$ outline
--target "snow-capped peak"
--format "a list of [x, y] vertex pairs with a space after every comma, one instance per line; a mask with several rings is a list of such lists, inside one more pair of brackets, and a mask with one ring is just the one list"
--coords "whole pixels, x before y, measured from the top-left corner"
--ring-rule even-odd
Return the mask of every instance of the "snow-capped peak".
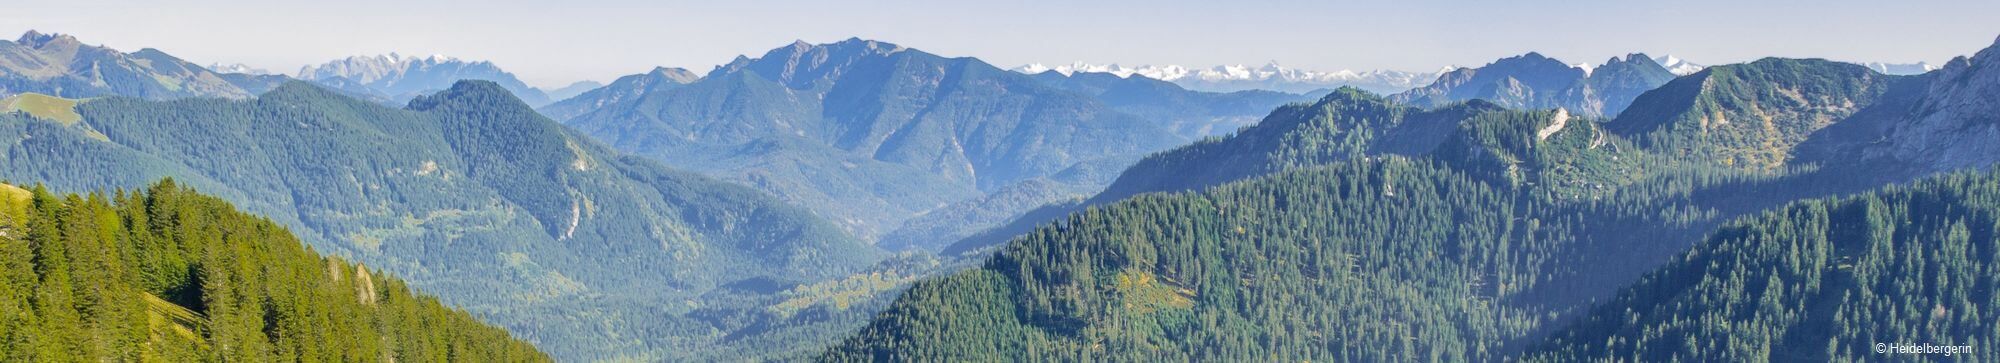
[[1586, 76], [1590, 76], [1596, 67], [1596, 66], [1586, 62], [1587, 63], [1580, 63], [1569, 65], [1573, 68], [1576, 68], [1582, 70]]
[[1052, 67], [1037, 63], [1022, 66], [1012, 69], [1017, 72], [1029, 74], [1035, 74], [1052, 71], [1065, 75], [1071, 75], [1078, 72], [1089, 73], [1107, 73], [1122, 77], [1129, 77], [1135, 75], [1169, 81], [1183, 77], [1188, 73], [1186, 68], [1177, 66], [1153, 66], [1127, 67], [1116, 64], [1102, 65], [1097, 65], [1080, 62], [1076, 62], [1068, 65], [1060, 65]]
[[1706, 66], [1689, 62], [1683, 59], [1678, 58], [1670, 54], [1652, 58], [1654, 61], [1671, 72], [1676, 75], [1686, 75], [1695, 73], [1706, 68]]
[[1910, 75], [1926, 73], [1935, 70], [1940, 68], [1927, 62], [1907, 63], [1901, 64], [1895, 63], [1873, 62], [1869, 62], [1861, 64], [1880, 73], [1895, 75]]
[[307, 65], [298, 72], [298, 78], [313, 80], [337, 77], [345, 77], [366, 83], [398, 73], [412, 66], [429, 66], [464, 62], [456, 58], [438, 54], [421, 57], [405, 55], [395, 52], [371, 56], [351, 56], [319, 65]]
[[234, 73], [253, 75], [268, 75], [273, 74], [266, 70], [249, 66], [241, 63], [229, 64], [214, 63], [207, 67], [213, 72], [225, 74]]
[[1040, 63], [1033, 63], [1014, 68], [1016, 72], [1031, 74], [1053, 71], [1066, 75], [1082, 72], [1089, 73], [1108, 73], [1123, 77], [1129, 77], [1135, 75], [1167, 81], [1176, 81], [1189, 78], [1212, 81], [1241, 80], [1257, 81], [1277, 79], [1301, 81], [1318, 80], [1347, 80], [1372, 77], [1384, 74], [1404, 74], [1410, 72], [1388, 71], [1374, 71], [1360, 72], [1349, 70], [1326, 72], [1288, 68], [1274, 61], [1257, 67], [1242, 65], [1223, 65], [1199, 70], [1177, 65], [1147, 66], [1129, 67], [1116, 64], [1100, 65], [1079, 62], [1051, 67]]
[[1012, 69], [1017, 72], [1027, 74], [1038, 74], [1054, 70], [1053, 68], [1044, 65], [1040, 63], [1032, 63]]
[[[1197, 69], [1176, 65], [1152, 65], [1129, 67], [1116, 64], [1101, 65], [1082, 62], [1053, 66], [1035, 63], [1013, 68], [1017, 73], [1036, 74], [1051, 71], [1066, 75], [1082, 72], [1091, 73], [1107, 73], [1122, 77], [1140, 76], [1179, 84], [1192, 89], [1229, 91], [1247, 89], [1271, 89], [1289, 91], [1307, 91], [1319, 88], [1329, 88], [1347, 85], [1367, 85], [1377, 90], [1388, 90], [1413, 88], [1434, 80], [1438, 73], [1405, 72], [1385, 70], [1365, 71], [1343, 70], [1329, 72], [1306, 70], [1287, 67], [1275, 61], [1270, 61], [1258, 67], [1240, 64], [1215, 66], [1204, 69]], [[1447, 67], [1446, 71], [1456, 68]]]

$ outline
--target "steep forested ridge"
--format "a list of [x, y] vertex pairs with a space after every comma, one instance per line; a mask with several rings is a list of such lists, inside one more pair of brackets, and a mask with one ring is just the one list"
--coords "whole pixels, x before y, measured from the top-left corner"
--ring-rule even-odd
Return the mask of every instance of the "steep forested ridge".
[[[1511, 269], [1537, 256], [1498, 254], [1514, 235], [1508, 215], [1463, 216], [1457, 206], [1511, 211], [1511, 197], [1464, 176], [1399, 159], [1378, 164], [1361, 163], [1292, 172], [1196, 194], [1145, 195], [1082, 212], [1016, 240], [980, 268], [916, 285], [869, 327], [822, 358], [830, 360], [962, 360], [1004, 356], [1029, 359], [1192, 360], [1463, 360], [1490, 357], [1498, 347], [1486, 347], [1533, 325], [1540, 313], [1495, 310], [1481, 301], [1517, 293], [1524, 277]], [[1469, 284], [1475, 279], [1488, 279], [1485, 286]]]
[[[1584, 305], [1659, 263], [1721, 214], [1707, 202], [1662, 191], [1634, 192], [1630, 200], [1661, 200], [1655, 204], [1582, 202], [1438, 162], [1391, 156], [1297, 169], [1195, 192], [1143, 194], [1076, 213], [1011, 241], [982, 266], [944, 278], [917, 283], [871, 325], [821, 358], [829, 360], [959, 360], [1001, 356], [1037, 359], [1145, 361], [1163, 360], [1484, 361], [1505, 358]], [[1708, 183], [1755, 191], [1756, 180], [1720, 178]]]
[[[1506, 171], [1512, 163], [1550, 164], [1554, 169], [1530, 168], [1525, 170], [1550, 172], [1547, 182], [1573, 196], [1602, 193], [1600, 184], [1628, 182], [1641, 156], [1619, 140], [1609, 138], [1587, 117], [1569, 115], [1566, 111], [1512, 111], [1480, 99], [1431, 109], [1408, 106], [1356, 89], [1340, 88], [1312, 104], [1294, 104], [1276, 109], [1261, 122], [1227, 137], [1208, 139], [1146, 157], [1127, 169], [1104, 190], [1080, 204], [1039, 208], [1003, 226], [963, 239], [944, 251], [951, 253], [971, 252], [1005, 240], [1084, 206], [1110, 203], [1140, 193], [1189, 191], [1280, 171], [1382, 155], [1424, 156], [1439, 153], [1445, 157], [1496, 162], [1497, 172], [1529, 183], [1545, 177]], [[1564, 142], [1570, 135], [1580, 135], [1575, 148], [1548, 148], [1544, 150], [1573, 154], [1538, 157], [1526, 144], [1549, 141]], [[1562, 160], [1558, 163], [1542, 163], [1537, 160]], [[1465, 154], [1473, 150], [1494, 154]], [[1535, 137], [1528, 141], [1514, 137]]]
[[[1233, 174], [1276, 173], [1206, 189], [1200, 183], [1159, 189], [1200, 191], [1142, 194], [1078, 211], [1011, 241], [981, 267], [915, 286], [865, 330], [823, 356], [830, 360], [949, 359], [1020, 355], [1051, 359], [1175, 360], [1490, 360], [1504, 357], [1592, 298], [1606, 293], [1658, 263], [1720, 214], [1711, 199], [1732, 200], [1746, 196], [1692, 197], [1686, 189], [1722, 188], [1754, 193], [1762, 179], [1695, 171], [1658, 171], [1662, 178], [1692, 183], [1641, 185], [1625, 176], [1638, 154], [1626, 142], [1618, 152], [1589, 119], [1563, 120], [1557, 112], [1524, 112], [1477, 105], [1430, 115], [1350, 89], [1328, 97], [1325, 104], [1280, 112], [1262, 125], [1286, 131], [1248, 129], [1236, 136], [1155, 156], [1159, 161], [1182, 157], [1178, 176], [1221, 183]], [[1302, 148], [1271, 147], [1232, 157], [1197, 151], [1295, 143]], [[1398, 140], [1409, 154], [1368, 151], [1389, 148], [1382, 140]], [[1358, 126], [1381, 138], [1328, 131]]]
[[549, 361], [537, 349], [432, 298], [410, 291], [401, 280], [337, 258], [321, 257], [276, 223], [238, 211], [220, 199], [202, 195], [168, 180], [141, 191], [56, 196], [39, 187], [31, 191], [0, 183], [0, 360], [53, 362], [76, 361], [243, 361]]
[[1704, 159], [1720, 165], [1751, 169], [1784, 168], [1797, 145], [1816, 132], [1875, 104], [1897, 83], [1915, 80], [1911, 77], [1881, 75], [1858, 65], [1814, 59], [1769, 59], [1743, 64], [1715, 66], [1671, 82], [1642, 96], [1636, 105], [1608, 124], [1609, 129], [1645, 146], [1682, 157]]
[[1530, 361], [1860, 361], [1923, 357], [1885, 354], [1879, 344], [1929, 344], [1937, 346], [1971, 346], [1950, 359], [1982, 361], [2000, 358], [1990, 347], [2000, 343], [2000, 308], [2000, 234], [2000, 174], [1990, 171], [1977, 173], [1965, 172], [1851, 197], [1807, 201], [1730, 223], [1659, 271], [1646, 276], [1574, 326], [1560, 332], [1525, 357]]
[[[251, 100], [193, 99], [158, 102], [124, 98], [94, 99], [76, 106], [82, 120], [67, 124], [22, 114], [0, 115], [0, 178], [42, 182], [57, 190], [92, 190], [139, 186], [169, 176], [298, 230], [302, 239], [321, 251], [350, 258], [394, 274], [565, 359], [675, 359], [755, 344], [760, 352], [786, 351], [832, 324], [859, 324], [850, 307], [795, 287], [875, 272], [882, 254], [807, 213], [754, 190], [663, 167], [656, 161], [618, 154], [537, 114], [492, 83], [470, 81], [397, 110], [296, 81]], [[769, 288], [723, 297], [712, 293], [744, 281], [765, 281]], [[752, 328], [762, 320], [792, 321], [775, 341], [759, 340], [769, 329]], [[794, 300], [809, 303], [790, 309], [771, 309], [771, 305]]]

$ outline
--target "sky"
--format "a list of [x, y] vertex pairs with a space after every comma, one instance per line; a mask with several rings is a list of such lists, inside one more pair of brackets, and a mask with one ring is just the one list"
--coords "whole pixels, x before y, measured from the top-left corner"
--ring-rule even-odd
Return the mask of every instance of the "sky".
[[1431, 70], [1448, 65], [1477, 66], [1504, 57], [1534, 51], [1572, 63], [1595, 63], [1626, 53], [1670, 54], [1705, 65], [1744, 62], [1768, 56], [1813, 57], [1856, 62], [1939, 63], [1990, 46], [2000, 34], [2000, 0], [1857, 1], [1853, 0], [1779, 1], [1666, 0], [1662, 1], [1297, 1], [1263, 0], [1046, 1], [1010, 0], [971, 1], [913, 0], [849, 1], [738, 0], [734, 1], [548, 0], [424, 1], [61, 0], [19, 1], [0, 14], [0, 31], [12, 36], [30, 29], [75, 35], [84, 42], [130, 51], [153, 47], [196, 63], [241, 63], [282, 73], [294, 73], [302, 66], [348, 56], [396, 52], [409, 55], [441, 54], [471, 60], [489, 60], [536, 86], [553, 87], [584, 79], [602, 82], [662, 65], [705, 72], [740, 55], [756, 56], [796, 40], [823, 43], [854, 37], [886, 41], [946, 56], [974, 56], [1006, 69], [1028, 63], [1175, 64], [1193, 67], [1276, 62], [1292, 67], [1319, 70]]

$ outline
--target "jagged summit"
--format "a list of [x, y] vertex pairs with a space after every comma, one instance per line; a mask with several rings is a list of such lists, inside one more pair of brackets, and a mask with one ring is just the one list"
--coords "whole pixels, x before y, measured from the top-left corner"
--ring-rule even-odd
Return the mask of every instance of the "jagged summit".
[[24, 33], [16, 42], [24, 44], [33, 44], [49, 36], [32, 29]]
[[1547, 65], [1562, 65], [1567, 66], [1567, 64], [1553, 58], [1548, 57], [1537, 52], [1531, 51], [1520, 55], [1504, 58], [1495, 61], [1489, 64], [1515, 64], [1538, 65], [1546, 66]]
[[796, 40], [792, 43], [784, 47], [774, 48], [758, 59], [768, 59], [773, 57], [793, 54], [828, 53], [845, 53], [850, 52], [871, 55], [884, 55], [902, 51], [908, 48], [892, 43], [855, 37], [851, 37], [843, 40], [831, 43], [814, 44], [801, 40]]
[[413, 67], [434, 66], [442, 64], [463, 62], [478, 66], [490, 66], [490, 62], [483, 61], [473, 62], [466, 62], [454, 57], [437, 54], [424, 57], [409, 56], [394, 52], [370, 56], [359, 55], [346, 57], [323, 64], [303, 66], [296, 75], [304, 79], [322, 79], [332, 77], [343, 77], [362, 82], [374, 82], [381, 79], [395, 76], [406, 68]]
[[886, 42], [856, 38], [850, 38], [835, 43], [809, 44], [802, 41], [796, 41], [789, 45], [773, 49], [758, 58], [751, 58], [740, 56], [730, 63], [722, 66], [711, 72], [708, 77], [748, 70], [768, 79], [777, 80], [791, 87], [802, 88], [820, 80], [836, 77], [850, 65], [868, 59], [892, 56], [912, 49]]
[[1665, 55], [1653, 58], [1653, 61], [1661, 66], [1666, 68], [1676, 75], [1688, 75], [1698, 72], [1706, 67], [1705, 65], [1693, 63], [1670, 54]]
[[57, 33], [44, 33], [34, 30], [28, 30], [16, 42], [34, 48], [44, 48], [51, 44], [81, 44], [76, 37], [67, 34]]
[[494, 81], [531, 105], [545, 105], [551, 102], [546, 92], [528, 85], [513, 74], [488, 61], [465, 60], [439, 54], [420, 57], [391, 52], [386, 54], [367, 56], [350, 56], [321, 64], [304, 66], [298, 71], [297, 78], [315, 82], [386, 103], [393, 104], [451, 87], [457, 81], [470, 79]]
[[1665, 83], [1675, 77], [1668, 69], [1640, 53], [1629, 54], [1622, 59], [1615, 57], [1596, 67], [1587, 63], [1568, 64], [1535, 52], [1529, 52], [1521, 55], [1500, 59], [1481, 67], [1456, 69], [1442, 74], [1435, 83], [1392, 96], [1399, 101], [1432, 107], [1474, 99], [1481, 99], [1509, 107], [1541, 109], [1564, 108], [1570, 112], [1591, 116], [1606, 116], [1618, 114], [1639, 94]]
[[1636, 53], [1630, 53], [1621, 58], [1619, 57], [1612, 57], [1606, 64], [1620, 62], [1627, 63], [1643, 61], [1646, 62], [1653, 62], [1654, 64], [1658, 64], [1658, 62], [1654, 61], [1652, 57], [1644, 53], [1634, 52]]
[[223, 78], [206, 69], [151, 48], [129, 53], [102, 46], [87, 45], [70, 35], [29, 30], [15, 42], [0, 41], [0, 85], [0, 94], [34, 92], [69, 98], [84, 98], [110, 96], [124, 96], [153, 99], [167, 99], [202, 96], [207, 97], [242, 98], [252, 95], [250, 88], [260, 88]]

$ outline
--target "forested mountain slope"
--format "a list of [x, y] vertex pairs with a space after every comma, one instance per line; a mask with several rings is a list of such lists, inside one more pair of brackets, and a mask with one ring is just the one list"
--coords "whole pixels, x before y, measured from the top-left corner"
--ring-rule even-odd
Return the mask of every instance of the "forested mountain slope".
[[[1517, 149], [1561, 135], [1581, 135], [1580, 160], [1565, 160], [1547, 175], [1519, 175], [1520, 170], [1539, 172], [1546, 170], [1513, 168], [1511, 178], [1543, 182], [1573, 197], [1604, 192], [1602, 185], [1630, 182], [1639, 171], [1635, 165], [1643, 156], [1627, 144], [1610, 136], [1588, 118], [1563, 111], [1516, 111], [1478, 100], [1429, 109], [1408, 106], [1356, 89], [1342, 88], [1311, 104], [1292, 104], [1277, 109], [1259, 123], [1227, 137], [1209, 139], [1148, 156], [1124, 171], [1106, 189], [1081, 203], [1040, 208], [1009, 223], [959, 241], [944, 251], [953, 254], [971, 252], [990, 246], [1086, 206], [1110, 203], [1141, 193], [1189, 191], [1281, 171], [1383, 155], [1426, 156], [1443, 151], [1464, 158], [1499, 157], [1510, 163], [1526, 162], [1520, 150], [1491, 154], [1458, 155], [1470, 148], [1507, 141]], [[1507, 135], [1492, 135], [1495, 127], [1506, 128]], [[1514, 140], [1506, 137], [1531, 137], [1535, 140]]]
[[[1638, 273], [1612, 267], [1647, 264], [1650, 254], [1676, 250], [1677, 231], [1711, 220], [1715, 213], [1681, 203], [1664, 203], [1661, 209], [1567, 204], [1428, 162], [1391, 157], [1377, 161], [1345, 163], [1290, 171], [1194, 193], [1148, 194], [1085, 210], [1012, 241], [981, 267], [915, 285], [867, 328], [821, 358], [838, 361], [890, 359], [959, 360], [1001, 356], [1040, 359], [1183, 360], [1493, 360], [1505, 356], [1594, 295]], [[1612, 260], [1577, 272], [1580, 258]], [[1617, 221], [1652, 227], [1610, 228], [1594, 221]], [[1632, 234], [1661, 236], [1657, 241], [1621, 238]]]
[[1805, 201], [1728, 224], [1665, 267], [1645, 277], [1574, 326], [1563, 330], [1525, 357], [1529, 361], [1860, 361], [1923, 356], [1884, 353], [1882, 344], [1926, 344], [1963, 349], [1949, 359], [1984, 361], [2000, 357], [1986, 347], [2000, 344], [2000, 297], [1993, 293], [2000, 288], [2000, 254], [2000, 174], [1964, 172], [1851, 197]]
[[340, 259], [320, 256], [276, 223], [238, 211], [220, 199], [202, 195], [168, 180], [141, 191], [61, 195], [0, 184], [0, 361], [474, 361], [501, 362], [550, 360], [533, 347], [427, 296], [411, 292], [401, 280]]
[[[405, 109], [391, 108], [294, 81], [253, 100], [194, 99], [160, 102], [123, 98], [95, 99], [76, 106], [81, 121], [64, 124], [22, 114], [0, 115], [0, 179], [46, 183], [56, 190], [91, 190], [138, 186], [169, 176], [295, 228], [309, 245], [409, 279], [413, 285], [508, 329], [564, 359], [668, 359], [755, 343], [774, 350], [790, 349], [805, 334], [786, 330], [776, 343], [732, 336], [761, 337], [767, 329], [744, 330], [757, 319], [792, 319], [798, 327], [814, 327], [846, 311], [846, 306], [788, 289], [795, 285], [846, 278], [876, 264], [882, 253], [803, 211], [749, 189], [662, 167], [658, 162], [618, 154], [539, 115], [492, 83], [467, 81], [439, 94], [418, 98]], [[771, 288], [718, 300], [711, 292], [746, 281], [765, 281]], [[715, 309], [746, 317], [718, 320], [694, 315]], [[766, 309], [787, 299], [811, 302], [791, 310]], [[796, 318], [793, 313], [816, 309], [830, 311]]]
[[[1265, 148], [1237, 157], [1200, 153], [1195, 145], [1158, 156], [1214, 158], [1185, 165], [1186, 176], [1200, 178], [1209, 165], [1248, 165], [1249, 170], [1220, 170], [1207, 181], [1244, 173], [1275, 173], [1196, 192], [1142, 194], [1085, 209], [1012, 240], [982, 266], [940, 280], [918, 283], [867, 329], [828, 353], [831, 360], [908, 359], [967, 359], [985, 356], [1023, 356], [1058, 359], [1490, 360], [1506, 356], [1556, 321], [1662, 261], [1722, 214], [1713, 203], [1765, 193], [1770, 179], [1697, 170], [1659, 171], [1665, 181], [1640, 186], [1622, 177], [1642, 156], [1621, 140], [1609, 139], [1587, 119], [1564, 120], [1558, 112], [1510, 111], [1487, 105], [1470, 105], [1438, 120], [1411, 117], [1408, 130], [1380, 133], [1422, 152], [1361, 154], [1375, 145], [1363, 137], [1279, 132], [1257, 140], [1297, 140], [1301, 149]], [[1374, 119], [1409, 109], [1350, 89], [1308, 109], [1334, 112], [1285, 123], [1277, 115], [1260, 125], [1292, 130], [1332, 130], [1336, 119], [1380, 121], [1371, 130], [1402, 124], [1402, 118]], [[1723, 188], [1733, 191], [1722, 197], [1696, 197], [1687, 189]], [[1224, 138], [1206, 146], [1239, 145], [1252, 143]], [[1235, 137], [1260, 137], [1254, 128]]]
[[[1975, 64], [2000, 60], [2000, 55], [1957, 60], [1954, 71], [1918, 76], [1885, 76], [1856, 65], [1813, 59], [1769, 58], [1746, 64], [1716, 66], [1637, 96], [1631, 110], [1602, 123], [1567, 112], [1572, 125], [1587, 125], [1604, 132], [1591, 136], [1602, 153], [1635, 155], [1599, 166], [1618, 165], [1620, 172], [1595, 171], [1595, 180], [1571, 185], [1569, 193], [1587, 194], [1675, 169], [1735, 169], [1756, 174], [1785, 175], [1798, 168], [1834, 168], [1823, 173], [1849, 193], [1873, 184], [1910, 180], [1939, 171], [1990, 164], [1981, 142], [1927, 143], [1914, 138], [1948, 138], [1979, 133], [1952, 133], [1937, 130], [1978, 128], [1987, 123], [1957, 124], [1984, 119], [1980, 86], [2000, 84], [2000, 72], [1982, 71], [1996, 67]], [[1143, 192], [1190, 190], [1280, 170], [1376, 154], [1422, 155], [1433, 151], [1461, 119], [1507, 110], [1481, 98], [1429, 108], [1408, 106], [1353, 90], [1340, 90], [1313, 104], [1281, 107], [1264, 120], [1229, 137], [1202, 141], [1142, 159], [1084, 205], [1105, 203]], [[1035, 210], [1014, 221], [957, 242], [945, 252], [961, 253], [992, 245], [1074, 210], [1077, 206], [1055, 206]], [[1906, 140], [1896, 143], [1882, 135], [1927, 124], [1955, 124], [1899, 132]]]
[[1640, 97], [1633, 107], [1608, 124], [1609, 129], [1644, 146], [1681, 157], [1705, 159], [1720, 165], [1757, 170], [1777, 169], [1787, 165], [1795, 147], [1817, 131], [1849, 117], [1889, 96], [1889, 91], [1916, 78], [1878, 74], [1862, 66], [1815, 59], [1788, 59], [1768, 58], [1750, 63], [1709, 67], [1697, 73], [1674, 80]]

